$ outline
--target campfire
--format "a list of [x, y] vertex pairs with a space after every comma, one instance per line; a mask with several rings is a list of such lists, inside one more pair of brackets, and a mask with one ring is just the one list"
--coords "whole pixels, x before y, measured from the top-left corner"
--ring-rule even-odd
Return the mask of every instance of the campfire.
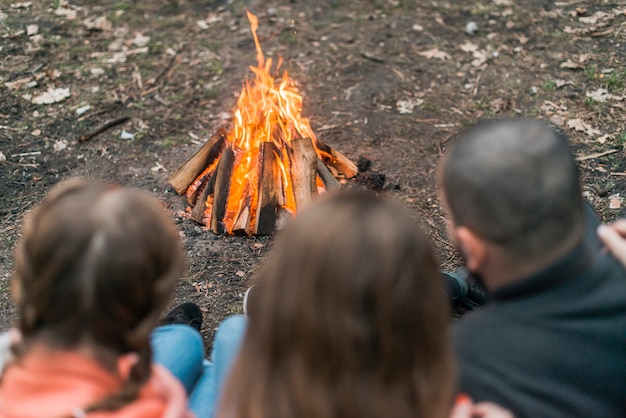
[[[230, 130], [220, 129], [188, 160], [171, 176], [170, 183], [180, 195], [184, 194], [192, 208], [190, 217], [217, 234], [270, 234], [274, 229], [278, 220], [292, 216], [310, 202], [316, 195], [340, 187], [340, 183], [355, 176], [357, 172], [357, 166], [345, 156], [322, 142], [315, 136], [308, 119], [302, 116], [302, 98], [294, 80], [285, 71], [278, 83], [271, 74], [272, 58], [265, 59], [257, 34], [258, 20], [252, 13], [247, 12], [256, 48], [258, 66], [249, 67], [256, 77], [243, 85], [234, 113], [234, 120]], [[280, 68], [281, 62], [279, 58], [276, 70]]]

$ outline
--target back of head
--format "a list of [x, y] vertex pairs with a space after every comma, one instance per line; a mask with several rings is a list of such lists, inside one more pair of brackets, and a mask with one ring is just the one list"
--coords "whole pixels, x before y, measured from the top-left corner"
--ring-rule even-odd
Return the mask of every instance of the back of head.
[[545, 122], [529, 119], [488, 120], [473, 127], [459, 137], [458, 141], [445, 157], [441, 174], [443, 190], [448, 208], [455, 226], [464, 226], [517, 259], [529, 259], [567, 246], [580, 239], [583, 229], [583, 204], [576, 164], [571, 154], [567, 139], [559, 132]]
[[19, 325], [26, 349], [34, 340], [59, 349], [74, 349], [86, 343], [117, 354], [140, 352], [141, 357], [137, 380], [144, 380], [149, 374], [150, 355], [149, 336], [161, 311], [173, 292], [176, 277], [181, 273], [182, 259], [177, 233], [158, 201], [144, 192], [78, 180], [70, 180], [55, 186], [41, 204], [26, 217], [22, 237], [16, 249], [15, 273], [12, 285], [19, 312]]
[[446, 341], [448, 310], [432, 253], [416, 222], [399, 206], [369, 194], [343, 192], [326, 198], [299, 214], [279, 237], [276, 245], [259, 275], [258, 310], [250, 319], [244, 343], [229, 383], [222, 410], [223, 416], [274, 418], [301, 416], [320, 418], [343, 417], [438, 417], [446, 414], [451, 394], [452, 368]]

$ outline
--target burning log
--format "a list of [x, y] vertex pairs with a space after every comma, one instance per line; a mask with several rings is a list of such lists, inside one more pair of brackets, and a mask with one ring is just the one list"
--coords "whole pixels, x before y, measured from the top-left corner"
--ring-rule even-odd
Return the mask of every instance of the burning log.
[[287, 152], [291, 166], [290, 171], [293, 191], [296, 207], [304, 207], [310, 203], [314, 196], [318, 194], [316, 181], [317, 177], [317, 156], [310, 138], [296, 138], [287, 145]]
[[178, 194], [183, 194], [200, 173], [213, 163], [221, 154], [226, 142], [226, 131], [222, 128], [215, 133], [197, 152], [178, 168], [176, 172], [170, 177], [169, 182]]
[[270, 74], [272, 59], [265, 60], [256, 33], [258, 23], [254, 15], [248, 14], [257, 51], [258, 67], [251, 67], [256, 77], [253, 83], [246, 82], [239, 96], [232, 128], [228, 132], [222, 128], [214, 135], [171, 176], [170, 183], [179, 194], [185, 194], [192, 208], [190, 217], [217, 234], [269, 234], [285, 217], [289, 217], [310, 203], [319, 193], [340, 188], [340, 183], [357, 175], [357, 167], [350, 159], [317, 139], [307, 119], [302, 116], [302, 97], [294, 83], [285, 71], [279, 86]]
[[265, 235], [270, 234], [274, 229], [276, 222], [278, 208], [285, 203], [284, 194], [284, 189], [280, 180], [280, 174], [278, 168], [278, 159], [279, 151], [274, 143], [263, 142], [261, 151], [263, 159], [261, 173], [259, 179], [259, 197], [257, 205], [254, 234]]
[[358, 172], [357, 166], [343, 154], [333, 149], [318, 139], [315, 140], [316, 147], [319, 151], [320, 159], [338, 174], [334, 175], [343, 175], [347, 179], [353, 178]]
[[[230, 184], [231, 175], [235, 158], [235, 155], [232, 149], [227, 148], [223, 150], [217, 169], [211, 212], [211, 229], [214, 233], [219, 234], [224, 233], [223, 219], [226, 212], [226, 206]], [[197, 203], [203, 205], [206, 204], [201, 201]]]
[[316, 164], [317, 173], [323, 181], [325, 186], [328, 191], [333, 191], [338, 189], [341, 187], [340, 184], [323, 162], [318, 158]]

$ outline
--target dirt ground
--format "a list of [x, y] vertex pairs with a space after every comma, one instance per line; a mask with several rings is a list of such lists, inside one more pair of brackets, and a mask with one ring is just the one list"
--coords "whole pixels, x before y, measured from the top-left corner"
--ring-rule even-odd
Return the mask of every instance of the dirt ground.
[[[8, 328], [16, 315], [7, 295], [15, 246], [23, 215], [40, 201], [52, 185], [70, 176], [104, 179], [149, 191], [164, 202], [181, 232], [188, 258], [188, 268], [178, 287], [176, 301], [193, 300], [205, 310], [204, 335], [209, 341], [220, 318], [241, 309], [242, 295], [271, 246], [272, 238], [217, 236], [181, 216], [186, 202], [168, 186], [168, 176], [220, 127], [228, 124], [243, 81], [251, 75], [248, 66], [255, 63], [254, 45], [245, 13], [248, 8], [259, 17], [259, 35], [267, 57], [280, 57], [304, 95], [304, 110], [319, 138], [356, 161], [362, 156], [372, 161], [372, 171], [386, 174], [386, 193], [410, 207], [425, 226], [443, 266], [452, 268], [458, 261], [445, 234], [443, 214], [435, 191], [434, 170], [450, 138], [459, 130], [484, 117], [527, 116], [549, 120], [568, 134], [579, 161], [585, 193], [605, 222], [624, 215], [626, 116], [626, 3], [622, 1], [478, 0], [474, 1], [392, 0], [170, 1], [0, 0], [0, 329]], [[82, 142], [77, 139], [110, 120], [124, 117], [131, 119]]]

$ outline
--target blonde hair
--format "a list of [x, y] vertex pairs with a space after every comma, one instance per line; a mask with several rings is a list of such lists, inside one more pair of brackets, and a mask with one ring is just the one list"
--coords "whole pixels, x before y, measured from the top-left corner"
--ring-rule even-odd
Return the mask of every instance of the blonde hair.
[[366, 193], [342, 192], [326, 199], [299, 214], [280, 236], [274, 249], [259, 274], [258, 311], [252, 312], [241, 350], [228, 383], [218, 416], [233, 418], [348, 418], [352, 417], [441, 418], [448, 415], [453, 392], [453, 363], [446, 336], [449, 313], [437, 267], [429, 246], [419, 227], [406, 211], [395, 204]]

